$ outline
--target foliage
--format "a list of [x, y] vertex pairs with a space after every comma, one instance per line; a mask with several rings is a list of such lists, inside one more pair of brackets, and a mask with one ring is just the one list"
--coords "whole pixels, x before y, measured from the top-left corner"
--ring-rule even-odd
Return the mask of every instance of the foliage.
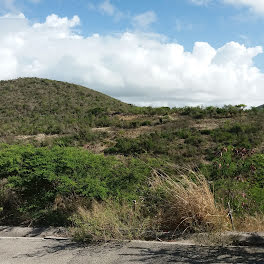
[[[67, 83], [35, 78], [20, 78], [12, 81], [0, 81], [0, 143], [6, 143], [0, 146], [0, 219], [2, 223], [47, 224], [70, 224], [68, 217], [77, 212], [77, 208], [81, 207], [89, 211], [92, 200], [96, 206], [106, 210], [106, 215], [111, 210], [126, 203], [130, 206], [133, 199], [144, 199], [144, 217], [153, 219], [158, 215], [166, 198], [164, 191], [153, 191], [148, 185], [152, 168], [163, 171], [170, 175], [175, 175], [170, 169], [165, 168], [167, 163], [172, 163], [182, 167], [200, 168], [209, 180], [211, 189], [215, 191], [216, 202], [226, 206], [229, 201], [237, 219], [252, 219], [257, 215], [263, 215], [264, 211], [263, 175], [264, 171], [264, 122], [264, 107], [254, 107], [249, 109], [244, 105], [226, 105], [222, 107], [206, 106], [174, 108], [164, 107], [140, 107], [124, 103], [105, 95], [84, 87]], [[88, 217], [95, 217], [91, 210]]]
[[252, 214], [256, 212], [263, 213], [264, 211], [264, 180], [263, 176], [264, 170], [264, 154], [254, 154], [254, 151], [243, 148], [236, 148], [229, 146], [228, 148], [224, 148], [220, 155], [215, 157], [210, 165], [206, 167], [207, 174], [210, 180], [214, 180], [215, 190], [218, 197], [226, 204], [230, 202], [236, 214], [242, 214], [246, 211], [248, 214]]
[[[59, 221], [67, 221], [68, 214], [73, 210], [74, 202], [78, 197], [83, 197], [89, 199], [103, 200], [112, 196], [116, 198], [130, 199], [134, 199], [140, 194], [146, 178], [150, 170], [140, 162], [138, 160], [132, 159], [122, 162], [112, 157], [105, 157], [101, 155], [93, 154], [81, 149], [68, 147], [36, 148], [30, 145], [26, 146], [5, 146], [0, 147], [0, 179], [6, 179], [6, 184], [16, 195], [20, 202], [17, 209], [23, 215], [28, 214], [34, 221], [44, 223], [55, 220], [48, 218], [52, 215], [56, 215], [56, 212], [52, 212], [57, 198], [62, 197], [63, 208], [57, 212], [61, 215], [61, 211], [65, 211], [65, 217]], [[5, 210], [5, 204], [2, 205]], [[56, 222], [52, 224], [60, 224]]]
[[179, 109], [180, 114], [183, 115], [187, 115], [192, 117], [196, 119], [208, 118], [228, 118], [238, 116], [242, 114], [246, 106], [247, 105], [242, 104], [234, 106], [230, 105], [225, 105], [223, 108], [210, 106], [206, 107], [202, 107], [198, 106], [199, 107], [186, 107]]
[[87, 127], [102, 126], [107, 126], [113, 122], [111, 113], [118, 111], [127, 112], [132, 106], [128, 105], [110, 97], [100, 93], [84, 87], [72, 84], [44, 79], [32, 78], [20, 78], [16, 80], [6, 81], [0, 81], [0, 135], [31, 135], [40, 133], [49, 134], [63, 134], [75, 132]]
[[128, 155], [132, 155], [144, 153], [151, 153], [158, 154], [167, 153], [167, 147], [163, 143], [165, 140], [158, 134], [160, 133], [152, 133], [150, 134], [141, 136], [135, 139], [127, 138], [118, 138], [116, 144], [112, 147], [108, 148], [105, 152], [111, 154], [115, 154], [119, 153], [127, 156]]
[[238, 147], [252, 148], [255, 147], [262, 142], [263, 138], [262, 124], [257, 123], [251, 124], [249, 122], [245, 123], [234, 123], [236, 124], [226, 123], [224, 126], [214, 130], [211, 134], [213, 140], [227, 146], [232, 145]]

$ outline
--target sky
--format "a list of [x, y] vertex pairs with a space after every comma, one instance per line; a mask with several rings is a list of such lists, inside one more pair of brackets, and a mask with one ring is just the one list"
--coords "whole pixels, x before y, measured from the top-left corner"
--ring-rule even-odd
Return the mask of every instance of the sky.
[[256, 106], [264, 103], [264, 0], [77, 0], [0, 0], [0, 80], [7, 80], [22, 77], [40, 77], [76, 83], [107, 94], [125, 102], [138, 105], [167, 106], [203, 106], [212, 105], [245, 104], [249, 106]]

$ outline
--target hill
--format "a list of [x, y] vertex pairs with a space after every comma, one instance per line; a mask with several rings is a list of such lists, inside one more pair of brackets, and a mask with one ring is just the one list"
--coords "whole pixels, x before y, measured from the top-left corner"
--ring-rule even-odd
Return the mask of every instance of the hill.
[[43, 145], [82, 146], [94, 152], [115, 155], [123, 155], [127, 156], [142, 155], [157, 157], [179, 163], [193, 163], [197, 165], [201, 163], [207, 163], [218, 150], [231, 145], [237, 148], [255, 149], [259, 152], [263, 151], [262, 141], [264, 132], [263, 118], [264, 112], [261, 108], [245, 109], [244, 105], [217, 107], [192, 107], [174, 108], [162, 107], [158, 108], [133, 106], [122, 102], [108, 96], [85, 87], [68, 83], [36, 78], [20, 78], [15, 80], [5, 81], [0, 81], [0, 142], [9, 143], [23, 142]]
[[90, 89], [78, 85], [62, 82], [36, 78], [19, 78], [19, 79], [7, 81], [0, 81], [0, 135], [13, 135], [36, 134], [40, 133], [51, 134], [69, 133], [82, 127], [90, 126], [90, 127], [103, 125], [106, 120], [102, 117], [114, 112], [126, 112], [131, 106], [105, 95]]
[[[213, 201], [212, 197], [204, 197], [204, 189], [209, 188], [205, 180], [209, 180], [216, 202], [227, 209], [229, 202], [237, 218], [244, 216], [243, 224], [253, 223], [248, 217], [254, 218], [253, 231], [259, 230], [264, 227], [264, 109], [258, 108], [246, 109], [244, 105], [217, 107], [193, 107], [173, 108], [163, 107], [157, 108], [132, 106], [87, 88], [67, 83], [35, 78], [24, 78], [15, 80], [0, 82], [0, 144], [0, 164], [0, 223], [51, 224], [55, 225], [68, 224], [71, 218], [81, 224], [83, 220], [72, 218], [78, 210], [77, 206], [84, 206], [88, 211], [84, 216], [99, 222], [97, 213], [103, 211], [102, 218], [111, 222], [118, 221], [115, 216], [119, 214], [130, 217], [133, 223], [129, 223], [128, 219], [122, 219], [130, 227], [137, 222], [140, 226], [151, 218], [150, 227], [157, 220], [156, 215], [162, 216], [159, 223], [173, 230], [186, 219], [194, 219], [194, 223], [190, 223], [190, 230], [198, 223], [203, 222], [206, 226], [208, 221], [200, 217], [200, 213], [207, 205], [197, 203], [197, 197], [189, 197], [197, 208], [197, 215], [190, 216], [194, 211], [189, 203], [190, 209], [185, 215], [185, 207], [176, 209], [175, 204], [182, 205], [181, 201], [175, 202], [174, 198], [179, 197], [179, 193], [166, 193], [171, 182], [162, 185], [162, 181], [169, 175], [178, 175], [180, 169], [187, 167], [202, 173], [206, 178], [202, 183], [201, 201]], [[132, 200], [144, 201], [137, 206], [142, 206], [136, 219], [132, 204]], [[192, 190], [193, 183], [184, 182], [179, 192], [185, 193], [184, 188], [189, 185]], [[162, 188], [153, 189], [153, 180], [157, 175], [162, 177], [155, 183]], [[202, 180], [187, 171], [187, 179], [194, 179]], [[209, 212], [205, 212], [205, 217], [209, 214], [218, 215], [213, 209]], [[184, 213], [181, 219], [176, 216], [179, 211]], [[175, 212], [165, 211], [169, 208], [174, 208]], [[171, 206], [167, 206], [168, 198], [171, 202]], [[173, 188], [179, 186], [177, 180]], [[226, 218], [224, 210], [220, 212]], [[168, 216], [173, 222], [168, 223]], [[92, 208], [91, 202], [96, 201]], [[101, 201], [108, 201], [105, 205]], [[260, 218], [253, 217], [258, 214]]]

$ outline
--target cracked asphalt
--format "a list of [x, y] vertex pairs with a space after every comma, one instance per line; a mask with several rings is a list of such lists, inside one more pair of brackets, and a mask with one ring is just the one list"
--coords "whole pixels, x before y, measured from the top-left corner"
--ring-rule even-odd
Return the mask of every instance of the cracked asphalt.
[[0, 240], [0, 263], [3, 264], [61, 264], [103, 264], [107, 263], [116, 264], [135, 263], [133, 264], [148, 263], [154, 264], [158, 263], [162, 264], [167, 263], [187, 263], [191, 264], [200, 263], [211, 263], [216, 264], [221, 263], [241, 263], [264, 264], [264, 247], [213, 247], [192, 245], [177, 243], [151, 242], [136, 241], [126, 242], [113, 242], [100, 245], [92, 245], [84, 246], [73, 242], [69, 240], [60, 240], [46, 239], [38, 237], [2, 237]]

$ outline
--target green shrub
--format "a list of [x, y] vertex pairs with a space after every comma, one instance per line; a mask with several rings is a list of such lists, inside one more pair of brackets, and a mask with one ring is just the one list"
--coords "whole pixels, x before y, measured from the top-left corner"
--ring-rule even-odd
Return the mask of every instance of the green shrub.
[[[90, 153], [82, 149], [70, 147], [36, 148], [30, 145], [27, 146], [19, 145], [10, 146], [4, 145], [0, 149], [0, 179], [6, 179], [8, 185], [18, 198], [19, 204], [16, 210], [20, 212], [21, 218], [28, 216], [35, 222], [53, 224], [61, 224], [66, 222], [75, 205], [76, 199], [80, 198], [102, 200], [111, 197], [126, 199], [134, 199], [140, 194], [146, 178], [151, 170], [141, 162], [135, 159], [131, 159], [122, 162], [112, 157], [107, 157]], [[60, 197], [65, 205], [58, 210], [53, 210], [57, 198]]]
[[256, 212], [264, 213], [264, 156], [263, 154], [254, 154], [249, 150], [243, 149], [238, 149], [231, 147], [226, 148], [220, 156], [216, 156], [213, 160], [211, 164], [206, 166], [207, 174], [210, 180], [213, 180], [215, 186], [215, 190], [219, 199], [222, 198], [224, 203], [230, 202], [236, 214], [242, 214], [246, 212], [252, 214]]
[[203, 138], [202, 140], [201, 136], [197, 136], [199, 135], [195, 136], [192, 136], [188, 137], [185, 141], [186, 144], [190, 144], [195, 146], [197, 147], [201, 146], [199, 145], [203, 142]]
[[146, 121], [142, 121], [140, 125], [143, 126], [151, 126], [152, 124], [153, 123], [149, 120], [144, 120]]
[[116, 144], [112, 147], [108, 148], [105, 152], [105, 153], [112, 154], [117, 154], [130, 155], [146, 153], [162, 154], [166, 154], [168, 150], [168, 145], [163, 143], [167, 142], [166, 141], [166, 136], [163, 137], [161, 136], [166, 134], [164, 134], [154, 133], [150, 133], [152, 134], [139, 136], [139, 137], [134, 139], [132, 138], [118, 138]]
[[221, 143], [227, 146], [232, 145], [238, 147], [252, 148], [258, 145], [262, 141], [263, 137], [263, 133], [261, 124], [257, 123], [249, 124], [251, 123], [237, 123], [233, 124], [227, 123], [225, 125], [219, 128], [212, 130], [210, 134], [211, 134], [212, 140], [218, 143]]

